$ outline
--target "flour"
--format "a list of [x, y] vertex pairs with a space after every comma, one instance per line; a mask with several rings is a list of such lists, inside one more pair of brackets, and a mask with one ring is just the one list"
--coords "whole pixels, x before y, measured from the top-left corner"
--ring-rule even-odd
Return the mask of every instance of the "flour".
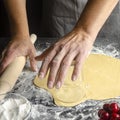
[[24, 120], [26, 118], [30, 111], [31, 107], [30, 103], [29, 102], [28, 100], [23, 97], [19, 95], [15, 94], [11, 94], [8, 98], [5, 98], [4, 103], [2, 100], [0, 103], [0, 120]]
[[[72, 113], [71, 118], [68, 118], [69, 120], [74, 119], [78, 120], [82, 119], [86, 119], [86, 120], [90, 119], [90, 115], [91, 112], [93, 108], [98, 102], [98, 101], [93, 100], [89, 100], [81, 104], [71, 108], [57, 107], [53, 104], [53, 100], [51, 95], [43, 89], [39, 89], [34, 86], [33, 83], [34, 78], [37, 74], [37, 73], [30, 71], [30, 66], [29, 61], [28, 61], [25, 66], [24, 69], [19, 77], [17, 82], [15, 86], [14, 87], [13, 92], [18, 93], [19, 93], [24, 96], [31, 101], [32, 107], [28, 120], [66, 120], [68, 116], [69, 113]], [[105, 54], [113, 57], [117, 57], [120, 58], [120, 50], [118, 44], [109, 43], [105, 43], [103, 39], [102, 43], [100, 39], [100, 45], [99, 43], [94, 46], [96, 47], [93, 47], [93, 53]], [[26, 104], [29, 104], [30, 103], [24, 103], [25, 106], [20, 108], [18, 105], [17, 108], [18, 106], [17, 110], [21, 109], [21, 112], [23, 107], [23, 113], [20, 113], [16, 111], [14, 114], [16, 113], [19, 118], [14, 119], [7, 117], [10, 119], [5, 118], [2, 119], [1, 116], [3, 117], [3, 113], [5, 114], [4, 116], [8, 116], [8, 112], [7, 111], [0, 103], [0, 120], [25, 120], [23, 119], [26, 115], [24, 114], [23, 114], [26, 109]], [[41, 54], [43, 51], [41, 47], [43, 46], [40, 47], [40, 51], [37, 51], [37, 55]], [[38, 68], [40, 68], [42, 62], [38, 61], [40, 62], [37, 62]], [[28, 115], [30, 108], [29, 110], [29, 105], [28, 105], [27, 110], [27, 116]], [[17, 103], [21, 104], [21, 100], [17, 100], [20, 101]], [[20, 115], [22, 116], [20, 119]], [[6, 112], [6, 113], [4, 112], [5, 110]], [[92, 117], [91, 119], [92, 120]]]

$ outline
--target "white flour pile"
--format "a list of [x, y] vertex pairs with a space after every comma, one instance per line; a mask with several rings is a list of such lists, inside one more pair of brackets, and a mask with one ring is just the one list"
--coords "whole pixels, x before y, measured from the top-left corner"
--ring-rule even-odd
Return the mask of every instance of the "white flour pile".
[[31, 108], [31, 104], [23, 97], [19, 95], [19, 97], [17, 94], [17, 98], [12, 97], [4, 100], [4, 102], [0, 102], [0, 120], [24, 120], [27, 116], [29, 113]]

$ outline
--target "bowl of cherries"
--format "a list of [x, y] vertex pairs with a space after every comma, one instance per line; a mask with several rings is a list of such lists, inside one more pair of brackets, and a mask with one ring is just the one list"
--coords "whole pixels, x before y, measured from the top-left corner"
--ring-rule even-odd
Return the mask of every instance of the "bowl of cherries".
[[100, 102], [94, 107], [93, 114], [93, 119], [96, 120], [120, 120], [120, 99], [118, 98], [119, 99], [115, 98], [117, 99], [110, 99], [104, 100]]

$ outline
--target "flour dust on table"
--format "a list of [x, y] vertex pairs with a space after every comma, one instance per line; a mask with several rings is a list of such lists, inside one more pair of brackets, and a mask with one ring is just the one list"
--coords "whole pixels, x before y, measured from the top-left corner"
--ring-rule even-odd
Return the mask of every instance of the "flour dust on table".
[[0, 103], [0, 120], [22, 120], [26, 119], [30, 112], [31, 108], [31, 103], [25, 98], [17, 94], [12, 93], [8, 93], [4, 100], [1, 100]]
[[[93, 120], [92, 117], [92, 111], [94, 107], [99, 101], [93, 100], [88, 100], [76, 106], [72, 107], [67, 107], [69, 108], [63, 107], [59, 107], [55, 105], [52, 97], [51, 94], [46, 91], [46, 90], [38, 88], [33, 85], [33, 80], [37, 74], [38, 73], [32, 73], [34, 72], [30, 71], [29, 66], [27, 63], [17, 82], [12, 91], [12, 92], [20, 94], [20, 95], [25, 97], [31, 102], [32, 106], [31, 111], [29, 115], [28, 120]], [[120, 52], [119, 45], [114, 43], [109, 44], [109, 43], [102, 44], [96, 43], [98, 44], [95, 44], [93, 49], [92, 52], [93, 53], [105, 54], [113, 57], [120, 58]], [[41, 50], [37, 49], [37, 50], [39, 53], [43, 52], [44, 48], [40, 49]], [[39, 61], [39, 68], [41, 64]], [[39, 48], [39, 46], [36, 47]], [[45, 44], [44, 46], [46, 46]]]

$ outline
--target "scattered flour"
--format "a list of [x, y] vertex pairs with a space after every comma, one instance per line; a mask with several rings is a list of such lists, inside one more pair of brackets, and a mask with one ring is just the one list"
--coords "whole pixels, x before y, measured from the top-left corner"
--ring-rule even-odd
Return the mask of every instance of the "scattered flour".
[[31, 105], [28, 100], [21, 96], [16, 94], [11, 94], [7, 99], [6, 97], [4, 101], [0, 101], [0, 120], [24, 120], [28, 115], [31, 109]]
[[[90, 114], [93, 108], [97, 103], [98, 101], [89, 100], [77, 106], [71, 108], [58, 107], [53, 104], [53, 100], [51, 96], [44, 90], [43, 89], [39, 89], [33, 85], [33, 80], [37, 73], [30, 71], [30, 65], [28, 60], [24, 68], [24, 70], [19, 77], [19, 78], [13, 90], [13, 92], [22, 94], [24, 96], [31, 101], [32, 106], [32, 110], [30, 104], [30, 103], [24, 99], [21, 98], [21, 97], [18, 99], [10, 99], [4, 100], [4, 104], [1, 104], [0, 102], [0, 120], [25, 120], [22, 118], [25, 118], [29, 113], [30, 111], [30, 115], [28, 116], [28, 120], [67, 120], [65, 119], [70, 116], [67, 115], [70, 113], [72, 114], [71, 118], [67, 118], [70, 120], [72, 119], [76, 120], [85, 119], [87, 120], [90, 119]], [[94, 53], [105, 54], [114, 57], [120, 58], [120, 50], [118, 44], [112, 44], [114, 43], [109, 44], [105, 44], [101, 43], [103, 44], [98, 44], [95, 46], [93, 48], [92, 52]], [[37, 51], [37, 55], [41, 54], [43, 51], [41, 50], [39, 51]], [[38, 68], [40, 68], [42, 62], [38, 62]], [[9, 117], [13, 116], [12, 117], [12, 118]]]

